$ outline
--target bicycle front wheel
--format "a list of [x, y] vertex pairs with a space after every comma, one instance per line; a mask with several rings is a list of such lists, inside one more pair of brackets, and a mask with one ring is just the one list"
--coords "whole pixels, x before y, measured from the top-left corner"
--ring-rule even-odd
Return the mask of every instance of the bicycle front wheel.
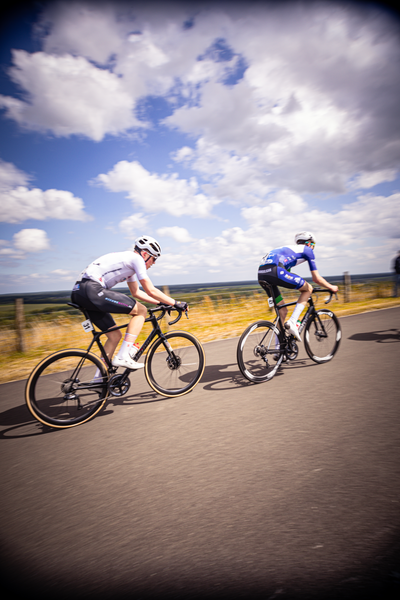
[[[108, 377], [106, 369], [102, 362], [96, 355], [80, 350], [71, 349], [55, 353], [45, 359], [33, 370], [26, 384], [25, 395], [27, 406], [34, 417], [43, 424], [56, 428], [69, 428], [83, 423], [94, 417], [98, 413], [105, 403], [108, 395]], [[101, 376], [94, 381], [96, 369], [100, 369]]]
[[244, 377], [253, 383], [260, 383], [270, 380], [276, 373], [283, 359], [283, 355], [280, 351], [280, 345], [278, 337], [279, 331], [272, 323], [265, 321], [259, 321], [250, 325], [243, 333], [239, 340], [237, 348], [237, 360], [240, 370]]
[[341, 329], [339, 321], [334, 313], [326, 309], [317, 311], [307, 324], [304, 333], [304, 346], [309, 357], [316, 363], [322, 363], [330, 361], [338, 350], [341, 339]]
[[165, 334], [164, 338], [159, 338], [151, 347], [147, 355], [145, 366], [145, 375], [149, 384], [155, 391], [164, 396], [170, 397], [182, 395], [191, 391], [198, 383], [204, 371], [205, 365], [205, 354], [200, 342], [191, 334], [184, 332], [177, 331]]

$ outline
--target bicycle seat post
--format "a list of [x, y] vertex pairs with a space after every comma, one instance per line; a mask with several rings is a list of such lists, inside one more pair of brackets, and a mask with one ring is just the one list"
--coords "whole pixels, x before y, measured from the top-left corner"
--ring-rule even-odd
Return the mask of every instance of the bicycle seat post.
[[90, 320], [87, 312], [85, 308], [80, 305], [79, 305], [75, 303], [69, 302], [66, 304], [81, 311], [84, 315], [86, 319], [86, 320]]

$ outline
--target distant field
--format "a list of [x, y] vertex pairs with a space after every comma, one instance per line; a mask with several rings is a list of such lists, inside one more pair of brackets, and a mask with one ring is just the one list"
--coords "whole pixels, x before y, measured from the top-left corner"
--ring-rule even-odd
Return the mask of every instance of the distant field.
[[[76, 312], [64, 302], [59, 304], [51, 303], [44, 303], [32, 304], [24, 303], [24, 307], [25, 321], [28, 326], [37, 320], [51, 320], [55, 317], [76, 314]], [[15, 303], [10, 303], [8, 304], [0, 304], [0, 328], [14, 326], [15, 316]]]
[[[16, 352], [16, 334], [14, 330], [14, 305], [10, 303], [0, 305], [0, 383], [26, 378], [37, 363], [48, 354], [64, 348], [87, 348], [91, 336], [83, 331], [81, 323], [84, 319], [83, 314], [62, 303], [43, 302], [35, 304], [25, 304], [26, 329], [25, 333], [27, 352], [21, 354]], [[239, 336], [248, 324], [258, 319], [272, 320], [273, 314], [267, 303], [267, 296], [256, 283], [249, 282], [249, 284], [225, 287], [221, 285], [197, 290], [177, 295], [171, 286], [169, 292], [174, 296], [188, 301], [190, 305], [189, 320], [184, 317], [172, 328], [190, 331], [202, 342]], [[344, 302], [343, 293], [339, 293], [339, 301], [333, 300], [329, 306], [339, 317], [346, 315], [400, 305], [400, 298], [391, 298], [392, 290], [391, 281], [372, 282], [354, 284], [351, 289], [351, 302]], [[298, 293], [286, 291], [284, 298], [288, 301], [296, 299]], [[150, 330], [146, 323], [138, 342], [143, 341]], [[115, 315], [116, 323], [121, 324], [128, 322], [128, 317]], [[318, 307], [323, 307], [326, 294], [318, 294]], [[169, 327], [165, 322], [163, 328]]]

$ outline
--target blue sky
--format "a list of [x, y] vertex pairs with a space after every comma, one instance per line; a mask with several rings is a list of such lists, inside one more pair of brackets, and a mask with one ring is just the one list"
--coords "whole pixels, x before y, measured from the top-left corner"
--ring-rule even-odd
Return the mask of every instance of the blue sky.
[[[258, 260], [271, 248], [292, 243], [295, 233], [305, 229], [315, 233], [318, 271], [323, 274], [387, 272], [400, 244], [400, 71], [400, 29], [398, 17], [378, 3], [298, 2], [193, 2], [187, 3], [56, 1], [33, 4], [4, 15], [0, 41], [0, 293], [70, 289], [85, 265], [104, 253], [132, 248], [134, 238], [145, 233], [158, 238], [164, 254], [149, 274], [156, 285], [256, 279]], [[307, 276], [305, 265], [297, 271]]]

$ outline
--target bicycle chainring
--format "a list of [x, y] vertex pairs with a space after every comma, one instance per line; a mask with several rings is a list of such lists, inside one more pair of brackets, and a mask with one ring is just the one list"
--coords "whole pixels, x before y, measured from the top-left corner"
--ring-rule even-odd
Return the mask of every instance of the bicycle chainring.
[[108, 385], [109, 392], [112, 396], [119, 397], [123, 396], [127, 393], [130, 388], [131, 383], [129, 378], [127, 377], [123, 380], [124, 375], [115, 375], [110, 378]]
[[286, 354], [287, 358], [291, 361], [296, 359], [298, 355], [299, 351], [298, 345], [297, 344], [294, 338], [293, 337], [289, 340]]

